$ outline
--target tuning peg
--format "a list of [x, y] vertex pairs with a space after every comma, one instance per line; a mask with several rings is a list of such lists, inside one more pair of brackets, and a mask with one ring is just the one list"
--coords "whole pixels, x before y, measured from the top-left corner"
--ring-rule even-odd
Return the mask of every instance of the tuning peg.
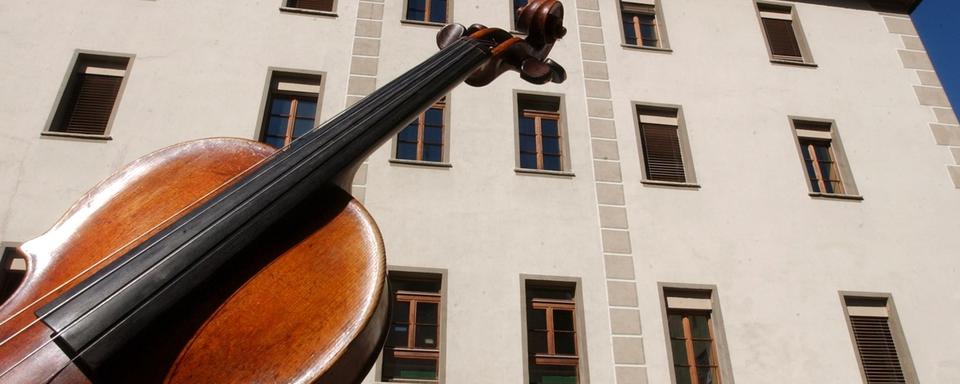
[[549, 66], [552, 76], [550, 81], [556, 83], [561, 83], [565, 81], [567, 77], [566, 71], [562, 66], [551, 59], [545, 59], [545, 63]]
[[452, 44], [462, 37], [466, 35], [467, 28], [457, 22], [453, 24], [449, 24], [442, 28], [437, 34], [437, 44], [440, 49], [444, 49]]

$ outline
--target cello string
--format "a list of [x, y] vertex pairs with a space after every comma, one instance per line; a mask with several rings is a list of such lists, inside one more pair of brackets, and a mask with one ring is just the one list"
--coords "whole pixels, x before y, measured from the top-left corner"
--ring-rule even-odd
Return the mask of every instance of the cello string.
[[[426, 66], [431, 61], [436, 61], [447, 60], [447, 63], [443, 64], [440, 68], [434, 70], [434, 72], [442, 72], [453, 64], [457, 63], [458, 60], [462, 59], [471, 51], [473, 47], [470, 49], [464, 49], [457, 54], [455, 49], [444, 50], [434, 57], [435, 60], [429, 60], [410, 71], [412, 72], [422, 66]], [[65, 327], [60, 331], [51, 336], [51, 338], [18, 362], [0, 374], [0, 378], [7, 374], [39, 351], [68, 329], [74, 325], [78, 320], [82, 319], [91, 313], [97, 308], [104, 304], [102, 303]], [[235, 179], [247, 175], [248, 171], [255, 168], [260, 164], [279, 156], [282, 152], [287, 151], [290, 146], [289, 145], [259, 161], [236, 176], [232, 178], [204, 196], [205, 197], [218, 191]], [[119, 248], [87, 269], [76, 276], [73, 277], [65, 283], [44, 295], [43, 297], [48, 296], [64, 285], [80, 277], [87, 271], [107, 259], [138, 239], [146, 235], [146, 233], [140, 236], [136, 239], [130, 242], [123, 247]], [[399, 85], [404, 87], [400, 89], [412, 89], [416, 90], [421, 87], [409, 87], [407, 83], [422, 83], [431, 79], [426, 76], [430, 73], [422, 73], [407, 79], [403, 79]], [[346, 133], [350, 133], [354, 130], [359, 130], [362, 124], [358, 124], [353, 130], [345, 132], [332, 140], [338, 142], [345, 140]], [[31, 322], [31, 323], [17, 332], [18, 335], [42, 319], [45, 315]], [[196, 200], [188, 206], [178, 211], [178, 213], [194, 206], [204, 199], [202, 198]], [[17, 314], [21, 313], [33, 305], [38, 301], [43, 299], [42, 297], [19, 311], [18, 310]], [[175, 214], [150, 230], [154, 229], [178, 216]], [[309, 145], [305, 145], [299, 148], [295, 148], [290, 152], [295, 153], [302, 150]], [[68, 365], [81, 356], [83, 352], [81, 351], [77, 356], [71, 359], [67, 364]], [[350, 110], [347, 110], [330, 119], [331, 122]], [[323, 151], [321, 150], [333, 145], [328, 142], [317, 151]], [[385, 92], [379, 97], [375, 97], [372, 99], [380, 99], [390, 95]], [[361, 121], [366, 122], [374, 117], [370, 115], [363, 118]], [[308, 141], [308, 144], [320, 139], [315, 136]], [[117, 293], [116, 292], [103, 301], [105, 302], [115, 297]], [[14, 337], [12, 336], [0, 342], [0, 345], [2, 345]], [[447, 56], [458, 56], [452, 60], [448, 60]], [[400, 97], [396, 97], [392, 100], [403, 100], [406, 98]], [[54, 376], [67, 366], [66, 365], [54, 374]], [[131, 283], [128, 283], [123, 287], [126, 288]], [[3, 322], [10, 320], [10, 318], [3, 320]], [[453, 46], [460, 45], [466, 45], [464, 44], [456, 44]], [[389, 104], [398, 104], [396, 103], [386, 103]], [[371, 103], [376, 100], [370, 100]], [[137, 279], [143, 276], [141, 274]], [[12, 318], [16, 316], [16, 315], [10, 317]], [[363, 101], [367, 101], [365, 98]]]

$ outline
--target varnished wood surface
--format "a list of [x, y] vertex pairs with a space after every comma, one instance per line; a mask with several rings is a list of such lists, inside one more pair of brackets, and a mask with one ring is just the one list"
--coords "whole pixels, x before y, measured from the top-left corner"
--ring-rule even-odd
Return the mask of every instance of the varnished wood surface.
[[[100, 381], [117, 381], [226, 382], [306, 382], [324, 380], [340, 373], [335, 357], [352, 356], [352, 375], [376, 353], [385, 330], [386, 314], [384, 288], [385, 266], [382, 241], [369, 215], [343, 191], [331, 189], [303, 204], [287, 223], [263, 235], [240, 259], [243, 265], [228, 265], [205, 288], [169, 312], [162, 323], [132, 342]], [[274, 151], [266, 145], [239, 139], [209, 139], [180, 144], [157, 152], [132, 163], [81, 198], [50, 231], [20, 247], [29, 264], [24, 284], [0, 309], [0, 373], [1, 383], [52, 382], [75, 383], [87, 380], [50, 339], [51, 330], [35, 318], [34, 311], [141, 241], [223, 186]]]

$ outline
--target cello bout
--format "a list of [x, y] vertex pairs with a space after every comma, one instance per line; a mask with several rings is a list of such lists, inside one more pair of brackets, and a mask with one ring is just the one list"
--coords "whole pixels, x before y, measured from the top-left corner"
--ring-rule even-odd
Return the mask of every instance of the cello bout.
[[201, 286], [149, 326], [97, 372], [82, 373], [67, 354], [51, 342], [51, 330], [37, 320], [36, 310], [95, 271], [88, 267], [107, 262], [144, 239], [163, 224], [213, 194], [275, 151], [270, 147], [250, 140], [218, 138], [183, 143], [159, 150], [128, 165], [87, 193], [46, 233], [20, 247], [31, 263], [24, 283], [0, 309], [5, 322], [0, 327], [0, 339], [12, 338], [0, 347], [0, 383], [50, 382], [61, 383], [112, 382], [354, 382], [364, 366], [371, 366], [385, 335], [387, 315], [383, 243], [376, 225], [364, 209], [345, 192], [331, 186], [310, 197], [276, 226], [264, 233]]

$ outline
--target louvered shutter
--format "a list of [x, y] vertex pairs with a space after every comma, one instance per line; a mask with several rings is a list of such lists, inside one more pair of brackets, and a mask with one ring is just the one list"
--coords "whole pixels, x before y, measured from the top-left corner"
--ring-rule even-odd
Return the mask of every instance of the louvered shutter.
[[788, 20], [768, 18], [763, 18], [762, 20], [772, 54], [781, 58], [802, 61], [802, 54], [793, 28], [792, 21]]
[[123, 78], [115, 76], [89, 73], [80, 73], [78, 79], [78, 86], [73, 104], [68, 112], [66, 122], [59, 131], [69, 133], [100, 135], [105, 133]]
[[333, 12], [333, 0], [291, 0], [287, 3], [289, 7], [322, 11]]
[[906, 383], [887, 317], [863, 316], [855, 316], [851, 315], [850, 319], [862, 365], [868, 384], [893, 383]]
[[678, 127], [674, 125], [669, 125], [646, 123], [641, 122], [642, 141], [648, 179], [652, 180], [676, 182], [686, 182], [686, 178], [684, 168], [678, 133]]

